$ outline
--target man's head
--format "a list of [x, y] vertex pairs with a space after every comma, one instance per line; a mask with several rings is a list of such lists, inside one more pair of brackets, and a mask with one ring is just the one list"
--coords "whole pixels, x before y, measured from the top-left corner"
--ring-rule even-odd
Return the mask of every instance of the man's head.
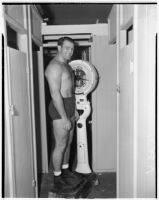
[[58, 51], [62, 57], [66, 60], [70, 60], [73, 54], [74, 48], [74, 42], [72, 38], [66, 37], [61, 37], [60, 39], [59, 37], [58, 44]]

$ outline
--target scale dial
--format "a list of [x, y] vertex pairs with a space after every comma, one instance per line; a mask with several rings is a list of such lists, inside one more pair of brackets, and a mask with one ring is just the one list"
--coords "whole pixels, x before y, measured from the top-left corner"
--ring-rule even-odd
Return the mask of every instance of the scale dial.
[[75, 94], [78, 95], [84, 94], [85, 95], [89, 94], [96, 86], [98, 81], [98, 75], [96, 70], [94, 66], [88, 62], [83, 60], [73, 60], [75, 61], [71, 61], [69, 64], [73, 70], [75, 75]]

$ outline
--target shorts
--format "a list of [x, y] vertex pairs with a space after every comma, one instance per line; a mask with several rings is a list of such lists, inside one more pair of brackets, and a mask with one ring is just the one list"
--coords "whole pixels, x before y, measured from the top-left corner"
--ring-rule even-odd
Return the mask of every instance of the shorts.
[[[68, 118], [70, 118], [74, 116], [75, 114], [75, 98], [74, 96], [72, 97], [63, 98], [64, 107]], [[53, 101], [52, 99], [49, 105], [49, 114], [52, 120], [62, 119], [61, 118], [61, 117], [54, 105], [53, 102]]]

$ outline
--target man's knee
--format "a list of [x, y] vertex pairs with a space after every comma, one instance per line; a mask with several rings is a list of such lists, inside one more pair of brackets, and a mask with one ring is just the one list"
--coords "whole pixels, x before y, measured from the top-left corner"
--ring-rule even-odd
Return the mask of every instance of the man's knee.
[[62, 151], [64, 151], [66, 147], [67, 143], [67, 140], [60, 140], [56, 142], [56, 148]]

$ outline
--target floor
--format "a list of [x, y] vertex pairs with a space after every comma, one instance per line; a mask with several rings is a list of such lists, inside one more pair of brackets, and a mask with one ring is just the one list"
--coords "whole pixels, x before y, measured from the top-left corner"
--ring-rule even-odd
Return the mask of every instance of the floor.
[[[93, 185], [93, 186], [87, 198], [116, 198], [116, 174], [114, 173], [99, 173], [98, 172], [97, 177], [98, 175], [99, 185]], [[53, 174], [49, 173], [50, 174], [41, 174], [39, 177], [39, 197], [42, 198], [47, 198], [49, 190], [51, 190], [53, 186]]]

